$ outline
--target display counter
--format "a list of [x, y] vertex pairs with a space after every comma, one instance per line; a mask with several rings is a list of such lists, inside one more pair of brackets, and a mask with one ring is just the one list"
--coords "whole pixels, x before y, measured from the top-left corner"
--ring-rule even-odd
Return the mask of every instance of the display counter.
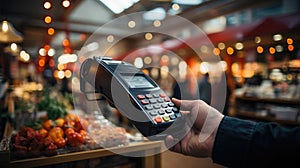
[[[83, 151], [61, 154], [49, 157], [45, 156], [34, 158], [15, 160], [11, 160], [10, 153], [5, 151], [0, 152], [0, 157], [1, 167], [25, 168], [34, 167], [61, 167], [59, 166], [67, 167], [71, 167], [77, 162], [77, 167], [81, 167], [78, 165], [82, 165], [84, 167], [135, 167], [150, 168], [157, 168], [161, 167], [160, 154], [162, 147], [162, 141], [152, 141], [150, 142], [138, 142], [132, 143], [128, 145], [120, 147], [116, 147], [105, 149], [99, 149]], [[129, 157], [131, 156], [146, 156], [144, 157]], [[98, 166], [95, 166], [95, 163], [98, 163]], [[139, 153], [141, 155], [135, 155]], [[129, 155], [133, 153], [134, 155]], [[82, 161], [80, 163], [77, 161]]]
[[282, 125], [287, 125], [291, 126], [300, 125], [300, 101], [295, 99], [272, 98], [264, 98], [244, 96], [235, 96], [234, 107], [234, 113], [237, 117], [253, 119], [253, 120], [266, 121], [274, 122], [278, 123]]

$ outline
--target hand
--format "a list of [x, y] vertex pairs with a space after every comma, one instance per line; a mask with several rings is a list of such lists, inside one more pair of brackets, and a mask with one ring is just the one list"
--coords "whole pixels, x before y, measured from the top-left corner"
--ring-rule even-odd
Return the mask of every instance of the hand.
[[172, 146], [169, 150], [186, 155], [200, 157], [212, 157], [212, 152], [214, 141], [217, 131], [219, 125], [224, 116], [223, 114], [218, 111], [201, 100], [180, 100], [173, 98], [172, 100], [174, 104], [180, 107], [181, 112], [186, 116], [188, 121], [186, 123], [188, 124], [189, 121], [192, 122], [192, 126], [187, 126], [191, 129], [187, 133], [178, 143], [173, 136], [169, 135], [165, 140], [166, 146], [168, 147]]

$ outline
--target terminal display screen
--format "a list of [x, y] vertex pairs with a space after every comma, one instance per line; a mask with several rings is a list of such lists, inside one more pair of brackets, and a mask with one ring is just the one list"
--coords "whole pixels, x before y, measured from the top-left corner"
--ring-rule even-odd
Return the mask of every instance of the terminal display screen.
[[155, 87], [152, 83], [148, 81], [146, 77], [142, 75], [123, 75], [122, 74], [123, 78], [129, 86], [131, 88], [153, 88]]

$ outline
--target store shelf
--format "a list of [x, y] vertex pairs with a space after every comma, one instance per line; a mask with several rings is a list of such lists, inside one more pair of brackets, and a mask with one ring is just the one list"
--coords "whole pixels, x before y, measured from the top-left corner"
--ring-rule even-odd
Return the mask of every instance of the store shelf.
[[[234, 115], [238, 117], [243, 118], [250, 119], [258, 121], [266, 121], [280, 123], [278, 124], [290, 126], [300, 125], [300, 121], [298, 121], [300, 109], [300, 100], [293, 99], [289, 99], [275, 98], [274, 99], [270, 98], [260, 98], [256, 97], [240, 96], [235, 96], [234, 99]], [[292, 108], [293, 108], [293, 110], [297, 109], [299, 110], [293, 112], [294, 115], [290, 115], [293, 117], [288, 116], [289, 114], [290, 113], [285, 113], [286, 116], [282, 117], [278, 117], [277, 114], [273, 110], [279, 107], [283, 109]], [[282, 114], [286, 111], [281, 111], [279, 112], [284, 112], [280, 114]]]
[[49, 157], [44, 157], [46, 156], [41, 157], [26, 159], [17, 160], [9, 161], [9, 153], [0, 153], [1, 158], [1, 162], [6, 162], [2, 160], [6, 158], [8, 159], [6, 163], [3, 164], [13, 168], [25, 168], [45, 166], [77, 161], [91, 159], [100, 158], [109, 156], [118, 155], [115, 153], [122, 154], [128, 154], [132, 153], [139, 152], [143, 154], [149, 154], [144, 157], [139, 158], [143, 168], [160, 168], [160, 153], [162, 146], [162, 141], [153, 141], [151, 142], [144, 142], [134, 143], [127, 146], [120, 147], [116, 147], [105, 149], [100, 149], [84, 151], [75, 152], [57, 155]]
[[238, 100], [247, 101], [263, 103], [269, 103], [290, 105], [300, 105], [300, 100], [291, 99], [275, 98], [262, 98], [254, 97], [240, 96], [236, 96], [235, 99]]
[[276, 119], [276, 118], [271, 116], [267, 116], [260, 114], [256, 112], [245, 111], [239, 110], [240, 111], [236, 111], [236, 116], [238, 117], [247, 118], [255, 120], [264, 121], [274, 122], [284, 125], [300, 125], [300, 121], [294, 121], [288, 120]]

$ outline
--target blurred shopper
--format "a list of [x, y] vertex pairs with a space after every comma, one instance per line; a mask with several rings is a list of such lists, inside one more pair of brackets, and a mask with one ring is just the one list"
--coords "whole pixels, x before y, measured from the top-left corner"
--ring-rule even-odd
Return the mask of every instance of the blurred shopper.
[[200, 99], [204, 101], [205, 102], [210, 105], [211, 103], [211, 84], [209, 79], [209, 75], [207, 72], [201, 80], [200, 80], [198, 85], [199, 91], [199, 95]]
[[172, 97], [179, 99], [191, 100], [198, 99], [200, 99], [199, 98], [198, 79], [195, 78], [191, 72], [187, 71], [186, 79], [182, 81], [175, 81], [173, 88], [173, 93]]
[[[215, 104], [223, 104], [224, 99], [223, 99], [219, 97], [212, 97], [212, 84], [214, 85], [216, 90], [215, 91], [217, 94], [214, 96], [219, 96], [218, 92], [219, 93], [222, 92], [223, 87], [226, 87], [225, 102], [224, 107], [222, 112], [224, 115], [228, 115], [229, 111], [229, 110], [231, 91], [226, 83], [226, 75], [221, 76], [222, 79], [218, 80], [211, 84], [211, 80], [209, 74], [210, 73], [206, 73], [199, 81], [188, 78], [185, 81], [176, 83], [175, 82], [175, 86], [173, 88], [173, 93], [172, 97], [177, 99], [188, 100], [194, 100], [198, 99], [202, 100], [210, 106], [213, 100]], [[225, 85], [222, 85], [224, 81]]]

